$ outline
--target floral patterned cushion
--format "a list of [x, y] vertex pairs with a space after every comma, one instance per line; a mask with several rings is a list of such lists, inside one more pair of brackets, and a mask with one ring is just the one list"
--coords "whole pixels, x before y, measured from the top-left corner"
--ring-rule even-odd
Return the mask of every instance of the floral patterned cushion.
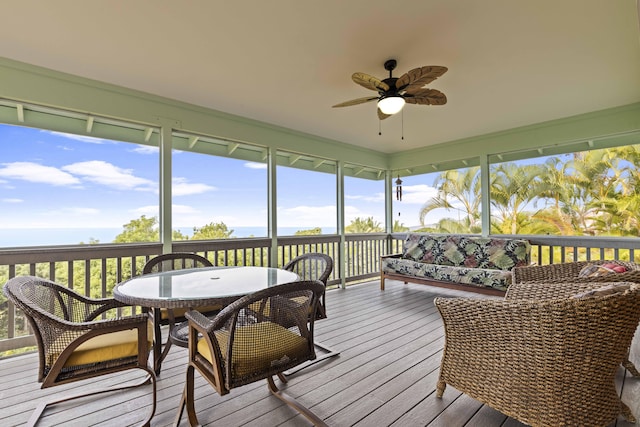
[[527, 240], [488, 238], [458, 235], [439, 235], [409, 234], [404, 243], [402, 258], [425, 263], [445, 266], [487, 269], [510, 270], [517, 266], [527, 266], [530, 262], [530, 244]]
[[500, 290], [505, 291], [512, 281], [512, 272], [507, 270], [445, 266], [406, 259], [389, 257], [390, 258], [383, 258], [382, 269], [384, 273], [392, 273], [405, 275], [428, 279], [465, 284], [473, 286], [494, 288]]

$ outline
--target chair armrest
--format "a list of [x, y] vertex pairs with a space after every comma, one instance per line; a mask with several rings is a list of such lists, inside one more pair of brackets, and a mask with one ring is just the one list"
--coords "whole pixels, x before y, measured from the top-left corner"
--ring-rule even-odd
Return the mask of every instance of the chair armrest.
[[204, 330], [207, 330], [213, 322], [208, 318], [200, 312], [196, 310], [191, 310], [185, 313], [185, 317], [191, 322], [192, 322], [200, 328]]
[[573, 278], [577, 277], [582, 267], [588, 263], [582, 262], [571, 262], [569, 263], [564, 263], [544, 265], [536, 265], [520, 267], [515, 267], [513, 270], [513, 283], [518, 283], [536, 281], [556, 280], [568, 278]]
[[76, 325], [86, 325], [88, 329], [97, 330], [109, 328], [122, 327], [117, 329], [129, 329], [133, 326], [147, 322], [149, 319], [148, 313], [136, 314], [138, 315], [127, 316], [111, 319], [105, 319], [97, 321], [80, 323]]
[[509, 300], [524, 299], [544, 300], [564, 298], [568, 298], [579, 293], [594, 289], [597, 289], [609, 283], [595, 282], [559, 281], [551, 282], [535, 282], [515, 283], [510, 285], [505, 295], [505, 299]]

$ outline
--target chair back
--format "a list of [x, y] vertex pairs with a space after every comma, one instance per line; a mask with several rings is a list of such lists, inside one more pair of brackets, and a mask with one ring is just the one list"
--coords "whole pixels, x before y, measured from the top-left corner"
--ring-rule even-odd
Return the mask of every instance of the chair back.
[[[40, 362], [39, 381], [49, 384], [45, 379], [58, 361], [58, 356], [62, 354], [71, 342], [87, 334], [90, 328], [90, 323], [99, 319], [102, 314], [125, 305], [112, 299], [94, 299], [88, 298], [66, 287], [46, 279], [32, 276], [18, 276], [11, 279], [4, 285], [3, 290], [6, 296], [23, 312], [29, 323], [37, 341]], [[59, 376], [56, 380], [71, 378], [75, 373], [69, 372]], [[105, 333], [111, 329], [105, 325], [102, 329]], [[112, 323], [118, 323], [117, 319], [112, 319]], [[95, 331], [94, 336], [101, 332]], [[78, 377], [82, 373], [78, 370]]]
[[115, 307], [118, 303], [104, 305], [104, 301], [94, 303], [73, 290], [46, 279], [30, 276], [19, 276], [8, 281], [3, 288], [5, 294], [25, 315], [30, 323], [38, 341], [48, 348], [48, 343], [56, 337], [56, 330], [55, 323], [63, 321], [76, 323], [89, 322], [101, 314]]
[[[295, 272], [301, 280], [320, 280], [326, 287], [327, 281], [333, 270], [333, 259], [328, 255], [320, 253], [307, 253], [296, 257], [287, 263], [283, 268], [289, 271]], [[325, 319], [327, 315], [324, 292], [319, 303], [319, 307], [316, 313], [316, 320]]]
[[[324, 284], [319, 281], [300, 281], [268, 288], [243, 297], [225, 308], [214, 318], [210, 320], [195, 312], [188, 312], [186, 317], [193, 321], [193, 314], [200, 315], [200, 320], [208, 325], [206, 329], [200, 331], [205, 337], [197, 343], [197, 349], [190, 344], [190, 360], [201, 365], [205, 358], [208, 362], [203, 365], [214, 367], [210, 373], [211, 383], [221, 395], [228, 393], [230, 389], [275, 375], [315, 357], [313, 334], [315, 322], [307, 316], [309, 312], [315, 312], [320, 297], [324, 291]], [[198, 338], [196, 332], [192, 331], [189, 338], [192, 341]]]
[[325, 254], [319, 253], [307, 253], [296, 257], [287, 263], [283, 268], [286, 270], [294, 272], [299, 276], [301, 280], [319, 280], [326, 286], [329, 277], [333, 269], [333, 261], [331, 257]]
[[163, 254], [149, 260], [143, 267], [143, 274], [155, 273], [165, 271], [191, 268], [210, 267], [214, 265], [209, 260], [204, 257], [194, 253], [180, 252]]

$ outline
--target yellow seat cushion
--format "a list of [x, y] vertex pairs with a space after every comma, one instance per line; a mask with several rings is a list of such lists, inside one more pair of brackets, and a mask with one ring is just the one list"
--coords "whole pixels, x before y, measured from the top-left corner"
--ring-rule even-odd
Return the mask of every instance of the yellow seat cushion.
[[[212, 306], [197, 307], [193, 308], [203, 313], [205, 313], [222, 310], [220, 309], [224, 308], [220, 305], [216, 305]], [[186, 312], [190, 310], [189, 308], [176, 308], [171, 310], [173, 310], [174, 318], [179, 318], [184, 317]], [[159, 310], [161, 314], [160, 316], [162, 320], [169, 320], [169, 310], [163, 308]]]
[[[136, 356], [138, 353], [138, 336], [137, 329], [119, 331], [97, 336], [86, 341], [77, 347], [66, 361], [64, 365], [66, 367], [77, 366]], [[148, 324], [148, 346], [151, 347], [153, 338], [153, 328], [150, 322]], [[52, 353], [48, 355], [48, 359], [50, 366], [58, 357], [60, 353]]]
[[[232, 371], [234, 376], [241, 377], [249, 374], [263, 372], [279, 365], [284, 365], [295, 359], [306, 358], [309, 351], [308, 343], [306, 339], [277, 324], [270, 322], [261, 322], [261, 323], [237, 327], [235, 334], [232, 358]], [[215, 335], [224, 358], [226, 357], [229, 335], [228, 331], [216, 331]], [[197, 349], [200, 354], [213, 364], [213, 360], [210, 349], [205, 340], [200, 338]]]

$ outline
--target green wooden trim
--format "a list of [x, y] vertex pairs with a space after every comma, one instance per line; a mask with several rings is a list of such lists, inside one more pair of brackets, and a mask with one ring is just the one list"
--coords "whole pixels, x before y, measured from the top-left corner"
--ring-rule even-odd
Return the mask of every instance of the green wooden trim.
[[[480, 156], [488, 155], [491, 162], [510, 161], [555, 154], [568, 153], [592, 149], [640, 143], [640, 103], [628, 105], [579, 115], [493, 133], [392, 154], [390, 156], [390, 168], [394, 171], [400, 171], [403, 175], [425, 173], [478, 165]], [[466, 158], [460, 159], [460, 153], [464, 153]]]
[[35, 66], [0, 57], [0, 79], [3, 83], [0, 89], [0, 98], [44, 106], [156, 126], [161, 122], [171, 120], [177, 123], [174, 129], [215, 137], [224, 140], [250, 143], [287, 151], [363, 165], [384, 170], [388, 168], [387, 154], [333, 140], [186, 103], [146, 93]]

